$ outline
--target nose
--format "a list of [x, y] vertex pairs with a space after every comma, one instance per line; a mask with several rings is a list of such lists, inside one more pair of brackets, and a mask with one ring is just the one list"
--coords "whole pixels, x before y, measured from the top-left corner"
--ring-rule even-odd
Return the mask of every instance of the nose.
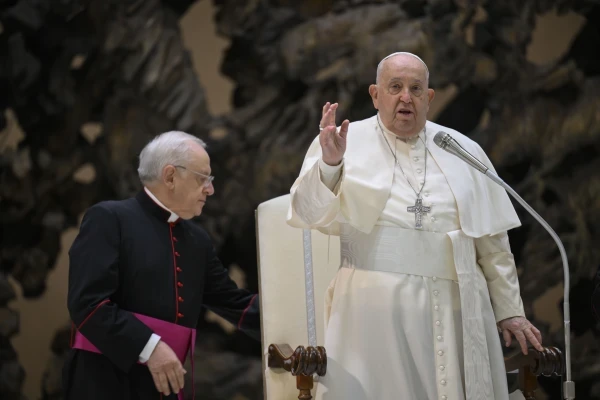
[[213, 195], [215, 190], [212, 182], [210, 182], [210, 184], [206, 187], [205, 187], [203, 191], [209, 196]]
[[405, 89], [404, 91], [403, 89], [400, 95], [400, 100], [404, 103], [411, 103], [412, 101], [412, 99], [408, 89]]

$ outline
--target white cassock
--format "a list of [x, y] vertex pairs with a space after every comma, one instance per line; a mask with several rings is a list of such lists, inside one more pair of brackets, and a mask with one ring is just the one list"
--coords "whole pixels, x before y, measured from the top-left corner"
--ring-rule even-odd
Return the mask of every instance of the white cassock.
[[[438, 148], [432, 138], [440, 129], [450, 134], [466, 149], [491, 168], [491, 162], [476, 143], [455, 131], [428, 121], [420, 137], [404, 142], [378, 124], [378, 116], [350, 124], [344, 161], [338, 168], [322, 163], [318, 136], [309, 149], [299, 177], [292, 187], [288, 224], [301, 228], [309, 228], [340, 236], [341, 265], [327, 292], [325, 308], [325, 346], [328, 353], [328, 373], [317, 385], [316, 400], [346, 399], [477, 400], [508, 399], [505, 366], [496, 322], [514, 316], [524, 316], [517, 274], [506, 231], [521, 224], [505, 190], [454, 156]], [[432, 208], [422, 219], [422, 229], [415, 229], [415, 214], [406, 210], [415, 204], [416, 195], [407, 180], [418, 193], [424, 180], [423, 205]], [[429, 151], [425, 163], [425, 142]]]

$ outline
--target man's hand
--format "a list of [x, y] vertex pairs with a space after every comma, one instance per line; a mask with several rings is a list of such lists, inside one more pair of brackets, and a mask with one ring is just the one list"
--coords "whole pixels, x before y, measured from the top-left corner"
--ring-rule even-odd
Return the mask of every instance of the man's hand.
[[147, 365], [152, 375], [156, 387], [158, 391], [168, 396], [171, 392], [170, 387], [175, 395], [184, 387], [184, 375], [186, 372], [173, 350], [163, 341], [159, 341], [147, 362]]
[[349, 120], [344, 120], [338, 133], [335, 121], [335, 113], [338, 106], [337, 102], [331, 105], [328, 101], [323, 107], [322, 116], [320, 123], [321, 133], [320, 131], [319, 139], [322, 149], [323, 154], [322, 157], [325, 163], [332, 166], [338, 165], [342, 160], [346, 150], [346, 138], [349, 124]]
[[513, 334], [518, 341], [524, 354], [528, 354], [527, 347], [527, 340], [531, 343], [536, 350], [543, 351], [542, 342], [542, 337], [540, 331], [536, 328], [524, 317], [513, 317], [500, 321], [498, 325], [501, 329], [507, 348], [511, 343]]

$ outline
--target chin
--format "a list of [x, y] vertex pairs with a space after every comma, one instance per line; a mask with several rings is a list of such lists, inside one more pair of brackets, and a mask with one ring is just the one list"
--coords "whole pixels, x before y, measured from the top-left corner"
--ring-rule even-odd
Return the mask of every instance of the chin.
[[400, 136], [404, 137], [408, 137], [416, 135], [419, 132], [415, 132], [414, 125], [415, 124], [398, 124], [398, 125], [396, 129], [399, 135]]
[[[404, 123], [401, 123], [397, 124], [397, 128], [403, 135], [410, 136], [415, 136], [424, 128], [418, 129], [418, 125], [415, 121], [401, 121]], [[425, 125], [424, 123], [423, 126]]]

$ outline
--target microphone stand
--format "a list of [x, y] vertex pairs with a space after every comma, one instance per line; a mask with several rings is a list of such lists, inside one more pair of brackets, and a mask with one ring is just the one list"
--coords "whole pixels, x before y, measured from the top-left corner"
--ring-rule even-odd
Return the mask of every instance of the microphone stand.
[[556, 233], [546, 221], [523, 199], [507, 184], [489, 169], [485, 173], [490, 179], [500, 185], [518, 201], [549, 233], [556, 243], [560, 252], [563, 265], [564, 275], [564, 297], [563, 308], [564, 316], [565, 352], [566, 378], [563, 384], [563, 394], [565, 400], [570, 400], [575, 399], [575, 384], [571, 379], [571, 357], [570, 334], [570, 305], [569, 301], [570, 287], [570, 276], [567, 255], [564, 246], [559, 237]]
[[564, 247], [559, 237], [549, 224], [523, 199], [507, 184], [496, 174], [463, 148], [459, 143], [448, 134], [439, 131], [434, 141], [438, 146], [461, 159], [474, 168], [481, 172], [493, 181], [502, 187], [518, 201], [547, 231], [555, 241], [559, 249], [563, 265], [564, 277], [564, 295], [563, 310], [564, 316], [565, 354], [566, 376], [563, 385], [563, 395], [565, 400], [571, 400], [575, 399], [575, 384], [571, 379], [571, 357], [570, 334], [570, 305], [569, 301], [570, 289], [570, 276], [567, 255]]

